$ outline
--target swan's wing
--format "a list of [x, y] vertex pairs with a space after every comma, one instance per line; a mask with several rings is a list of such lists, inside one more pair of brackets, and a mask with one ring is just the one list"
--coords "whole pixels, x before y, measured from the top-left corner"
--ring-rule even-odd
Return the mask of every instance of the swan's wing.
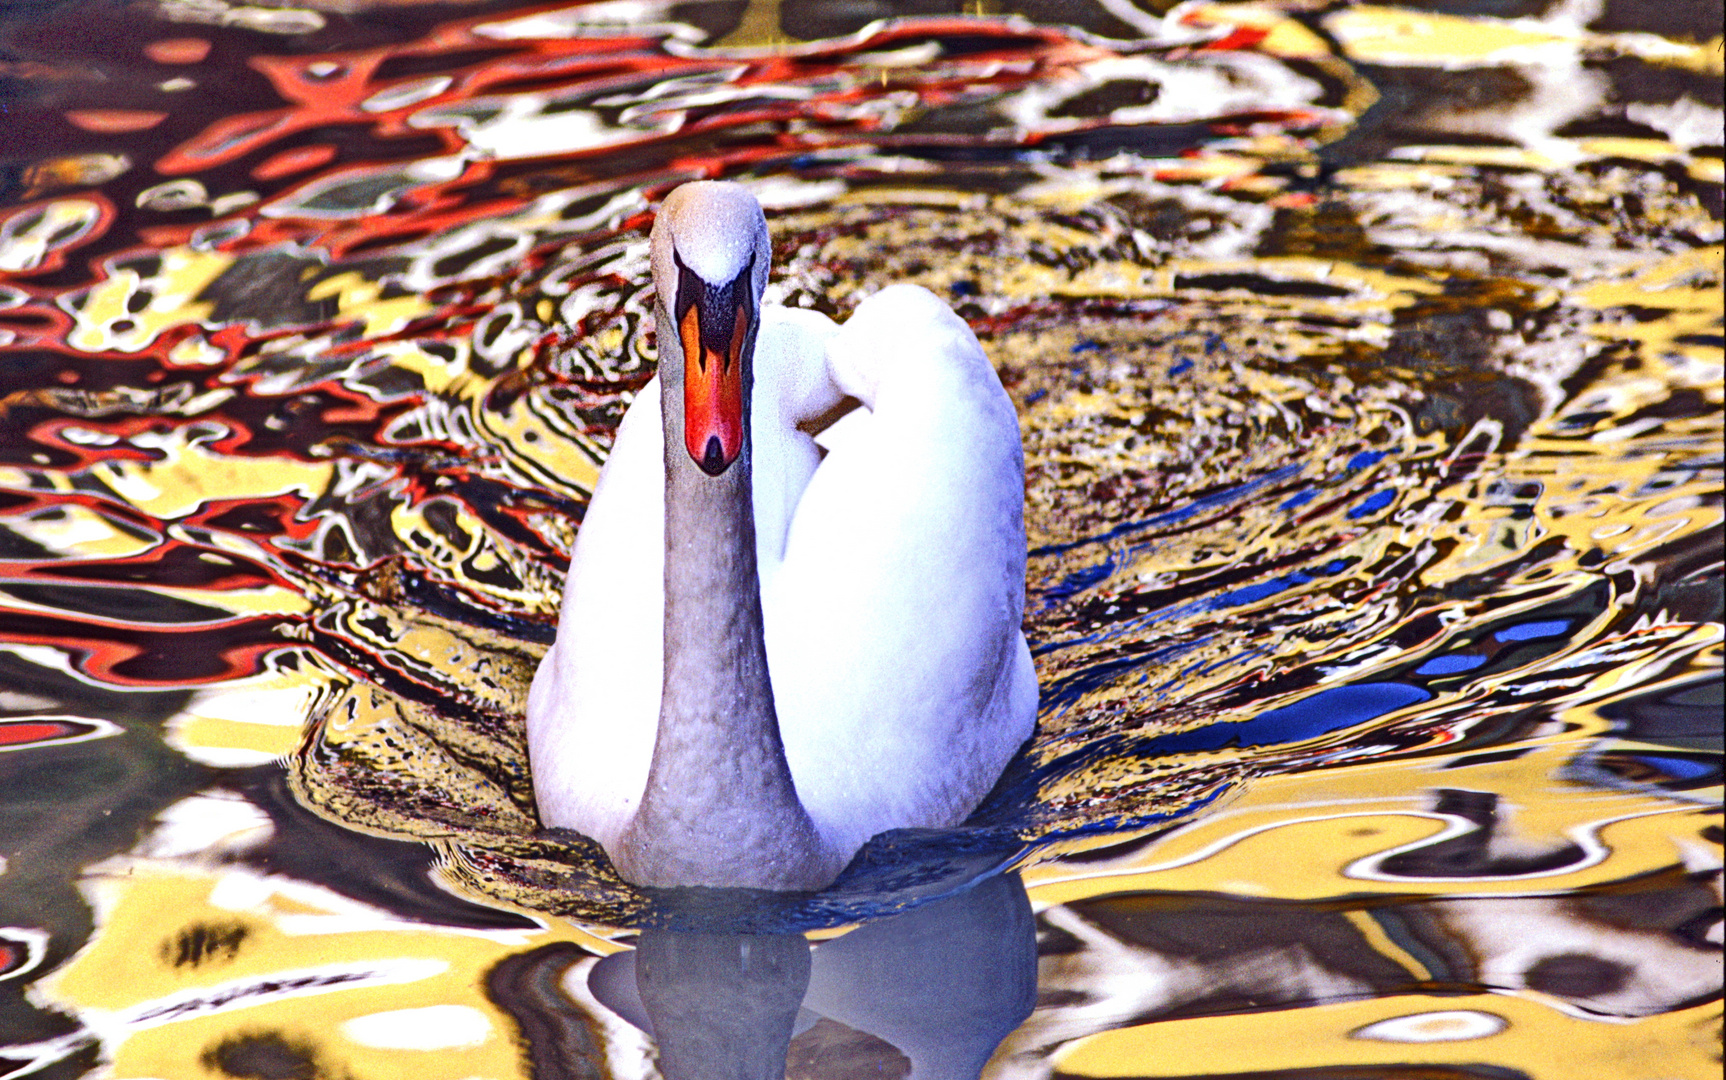
[[1016, 415], [980, 347], [964, 323], [924, 290], [896, 286], [865, 302], [827, 348], [838, 387], [865, 402], [869, 413], [853, 417], [804, 490], [790, 529], [784, 562], [764, 601], [769, 661], [783, 740], [800, 797], [818, 826], [846, 851], [888, 827], [949, 825], [963, 818], [985, 794], [1034, 723], [1035, 687], [1020, 629], [1024, 591], [1023, 464]]
[[659, 379], [646, 385], [626, 413], [577, 537], [566, 582], [556, 642], [540, 664], [528, 698], [527, 727], [535, 793], [544, 824], [574, 828], [609, 845], [628, 822], [644, 788], [657, 728], [663, 665], [664, 479]]

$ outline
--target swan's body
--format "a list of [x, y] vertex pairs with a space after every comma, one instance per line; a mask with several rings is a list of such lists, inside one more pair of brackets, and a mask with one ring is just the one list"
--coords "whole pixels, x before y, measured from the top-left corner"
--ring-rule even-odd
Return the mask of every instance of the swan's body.
[[[811, 888], [826, 885], [868, 838], [890, 828], [956, 825], [979, 803], [1034, 724], [1037, 688], [1021, 627], [1025, 564], [1022, 454], [1014, 409], [970, 330], [926, 290], [898, 285], [864, 301], [843, 328], [815, 313], [759, 305], [766, 264], [765, 229], [753, 200], [731, 185], [688, 185], [668, 199], [654, 238], [662, 374], [645, 388], [626, 414], [575, 545], [555, 645], [539, 667], [527, 706], [530, 756], [542, 822], [575, 829], [599, 839], [625, 876], [644, 884]], [[757, 321], [747, 422], [735, 463], [709, 476], [719, 437], [709, 439], [703, 466], [684, 415], [683, 340], [671, 332], [674, 285], [694, 271], [706, 286], [751, 276]], [[863, 404], [823, 435], [826, 456], [800, 427], [832, 411], [849, 395]]]

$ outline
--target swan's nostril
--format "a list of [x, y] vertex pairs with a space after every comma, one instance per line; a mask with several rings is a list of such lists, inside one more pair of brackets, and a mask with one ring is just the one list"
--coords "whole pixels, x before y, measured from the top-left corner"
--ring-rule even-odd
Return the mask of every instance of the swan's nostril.
[[705, 446], [702, 460], [698, 463], [704, 472], [711, 476], [716, 476], [724, 471], [728, 464], [725, 459], [720, 439], [716, 434], [709, 437]]

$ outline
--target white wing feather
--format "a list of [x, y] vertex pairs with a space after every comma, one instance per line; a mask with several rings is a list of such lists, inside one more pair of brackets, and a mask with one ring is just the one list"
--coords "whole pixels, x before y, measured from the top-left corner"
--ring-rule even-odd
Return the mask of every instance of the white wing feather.
[[783, 741], [798, 793], [812, 819], [842, 851], [850, 851], [884, 828], [953, 825], [973, 809], [1034, 725], [1036, 684], [1020, 627], [1025, 567], [1022, 453], [1016, 416], [999, 380], [967, 326], [925, 290], [899, 285], [866, 300], [828, 345], [829, 367], [839, 387], [868, 407], [846, 417], [798, 504], [781, 569], [763, 596], [769, 664]]

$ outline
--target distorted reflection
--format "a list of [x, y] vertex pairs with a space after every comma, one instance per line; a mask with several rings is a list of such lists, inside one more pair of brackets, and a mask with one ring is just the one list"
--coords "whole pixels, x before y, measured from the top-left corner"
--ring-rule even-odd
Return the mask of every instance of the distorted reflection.
[[[1298, 1037], [1314, 1060], [1391, 1067], [1409, 1062], [1404, 1050], [1359, 1045], [1496, 1040], [1489, 1059], [1534, 1068], [1508, 1075], [1630, 1075], [1612, 1071], [1572, 1071], [1582, 1060], [1616, 1061], [1624, 1052], [1614, 1025], [1578, 1030], [1576, 1043], [1543, 1060], [1526, 1037], [1550, 1022], [1539, 1014], [1548, 1008], [1581, 1019], [1628, 1021], [1705, 1006], [1720, 990], [1721, 897], [1719, 864], [1700, 863], [1561, 896], [1336, 898], [1320, 905], [1234, 896], [1142, 891], [1115, 893], [1048, 908], [1039, 915], [1040, 1009], [1007, 1043], [1000, 1060], [1029, 1062], [1084, 1033], [1105, 1032], [1061, 1064], [1077, 1075], [1093, 1075], [1083, 1065], [1157, 1058], [1165, 1075], [1245, 1075], [1254, 1056], [1237, 1045], [1220, 1051], [1215, 1041], [1232, 1028], [1207, 1027], [1204, 1019], [1251, 1013], [1261, 1038]], [[1286, 1021], [1263, 1015], [1288, 1010]], [[1302, 1057], [1277, 1050], [1279, 1060]]]
[[612, 954], [591, 967], [586, 984], [598, 1001], [656, 1039], [666, 1080], [707, 1077], [716, 1066], [737, 1066], [723, 1075], [750, 1078], [849, 1076], [868, 1066], [867, 1075], [935, 1080], [974, 1080], [1002, 1040], [1030, 1014], [1036, 999], [1036, 939], [1029, 900], [1017, 874], [985, 879], [957, 894], [866, 925], [811, 947], [801, 934], [732, 934], [663, 929], [643, 931], [634, 951]]

